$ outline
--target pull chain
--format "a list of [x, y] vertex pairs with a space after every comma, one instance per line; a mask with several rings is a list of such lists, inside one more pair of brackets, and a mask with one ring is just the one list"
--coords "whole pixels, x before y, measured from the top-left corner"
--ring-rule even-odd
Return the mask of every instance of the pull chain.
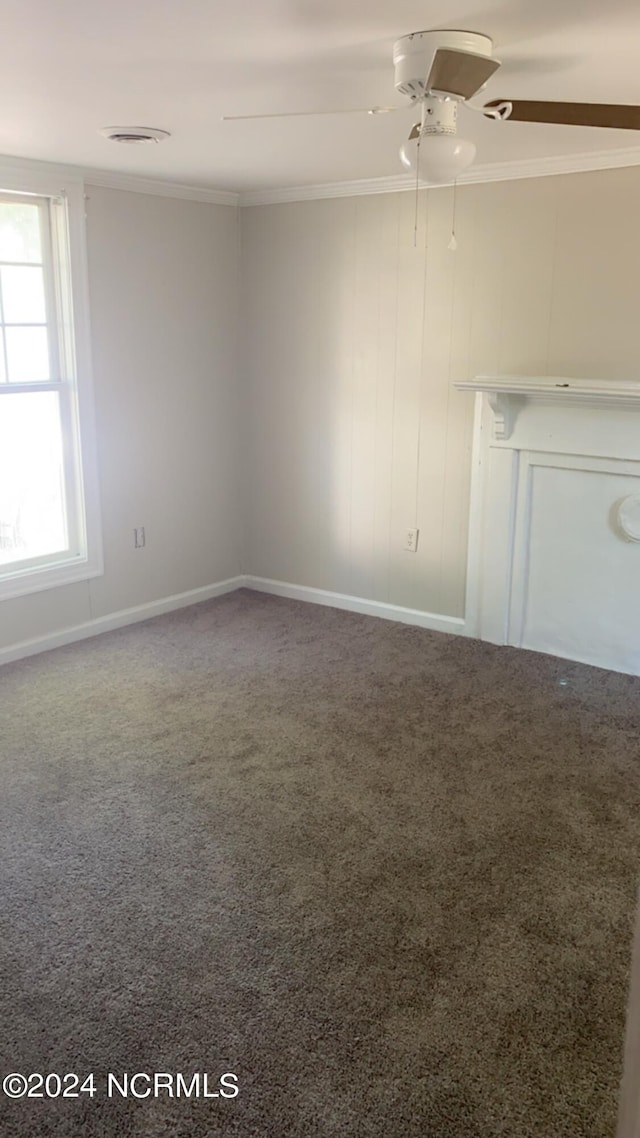
[[455, 251], [457, 249], [456, 228], [456, 218], [457, 196], [457, 180], [454, 180], [453, 187], [453, 201], [452, 224], [451, 237], [447, 248], [451, 251]]
[[414, 248], [418, 247], [417, 246], [418, 218], [419, 186], [419, 174], [420, 152], [420, 136], [417, 143], [416, 164], [415, 206], [414, 217]]

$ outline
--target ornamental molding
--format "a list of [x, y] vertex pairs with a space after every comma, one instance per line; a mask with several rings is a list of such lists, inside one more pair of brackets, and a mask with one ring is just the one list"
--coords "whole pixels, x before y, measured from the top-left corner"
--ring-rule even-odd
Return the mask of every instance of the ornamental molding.
[[508, 440], [513, 432], [518, 413], [527, 402], [536, 402], [617, 407], [640, 410], [640, 381], [615, 381], [553, 377], [497, 376], [480, 376], [471, 381], [459, 381], [454, 383], [454, 387], [459, 390], [485, 394], [493, 415], [493, 436], [496, 441]]

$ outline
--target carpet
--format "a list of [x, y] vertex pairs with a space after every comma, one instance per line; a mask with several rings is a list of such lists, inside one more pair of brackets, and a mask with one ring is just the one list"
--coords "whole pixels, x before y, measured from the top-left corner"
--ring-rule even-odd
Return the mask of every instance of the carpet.
[[639, 680], [586, 666], [245, 591], [0, 668], [0, 1008], [2, 1029], [0, 1074], [56, 1076], [26, 1084], [36, 1097], [0, 1097], [1, 1138], [233, 1138], [498, 1138], [604, 1138], [614, 1134], [640, 843]]

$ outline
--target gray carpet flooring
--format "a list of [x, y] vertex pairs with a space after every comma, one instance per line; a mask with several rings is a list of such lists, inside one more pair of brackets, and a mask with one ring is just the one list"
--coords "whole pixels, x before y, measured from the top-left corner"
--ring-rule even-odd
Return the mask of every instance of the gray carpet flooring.
[[[381, 1138], [604, 1138], [614, 1132], [634, 902], [640, 855], [639, 680], [555, 659], [244, 591], [0, 669], [0, 951], [1, 1073], [95, 1073], [95, 1095], [0, 1099], [1, 1138], [273, 1136]], [[209, 1073], [209, 1092], [224, 1071], [238, 1075], [238, 1097], [107, 1097], [107, 1076]]]

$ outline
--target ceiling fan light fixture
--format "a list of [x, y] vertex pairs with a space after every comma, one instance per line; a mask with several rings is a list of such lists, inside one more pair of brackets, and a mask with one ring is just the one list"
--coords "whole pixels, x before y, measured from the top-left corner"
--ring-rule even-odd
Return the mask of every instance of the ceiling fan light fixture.
[[476, 153], [476, 146], [472, 141], [454, 135], [442, 133], [429, 133], [418, 137], [410, 138], [400, 149], [400, 159], [406, 170], [416, 173], [419, 161], [419, 177], [426, 182], [437, 184], [445, 184], [453, 182], [474, 160]]

